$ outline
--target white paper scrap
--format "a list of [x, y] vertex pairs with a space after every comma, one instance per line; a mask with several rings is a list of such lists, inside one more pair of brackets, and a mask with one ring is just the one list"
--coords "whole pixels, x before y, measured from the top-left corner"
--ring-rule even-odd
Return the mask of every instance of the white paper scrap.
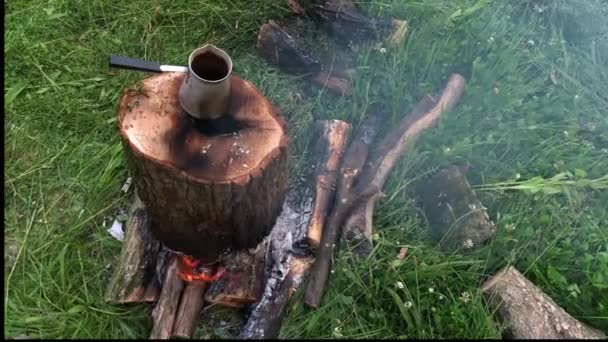
[[108, 232], [115, 238], [120, 241], [124, 241], [124, 233], [122, 227], [122, 223], [115, 219], [113, 222], [112, 226], [108, 229]]

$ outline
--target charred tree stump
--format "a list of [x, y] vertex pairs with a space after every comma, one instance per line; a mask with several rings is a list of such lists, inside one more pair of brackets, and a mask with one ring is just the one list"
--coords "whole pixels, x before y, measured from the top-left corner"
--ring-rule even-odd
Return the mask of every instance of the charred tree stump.
[[464, 91], [465, 78], [458, 74], [452, 74], [438, 98], [427, 96], [415, 106], [411, 113], [407, 116], [380, 141], [357, 179], [357, 186], [353, 187], [347, 194], [338, 198], [324, 228], [320, 246], [316, 252], [315, 262], [312, 268], [304, 300], [307, 305], [314, 308], [319, 307], [332, 265], [333, 254], [340, 229], [351, 213], [353, 209], [368, 201], [374, 201], [379, 196], [390, 174], [406, 147], [410, 146], [423, 131], [435, 125], [445, 111], [449, 111], [457, 102]]
[[[330, 187], [325, 190], [329, 191], [323, 196], [317, 196], [312, 189], [318, 189], [323, 178], [316, 177], [315, 171], [314, 184], [296, 184], [290, 190], [285, 201], [283, 210], [270, 236], [270, 261], [271, 267], [262, 298], [251, 308], [251, 312], [238, 337], [242, 339], [272, 339], [278, 337], [290, 298], [305, 280], [313, 260], [308, 245], [308, 235], [310, 224], [314, 212], [327, 213], [331, 202], [323, 200], [325, 195], [332, 197], [334, 188]], [[316, 123], [317, 137], [314, 151], [325, 151], [321, 153], [312, 153], [309, 163], [323, 166], [324, 170], [335, 162], [339, 163], [339, 158], [345, 145], [349, 131], [349, 124], [333, 120]]]
[[315, 167], [316, 180], [315, 183], [315, 196], [312, 216], [308, 229], [308, 243], [311, 248], [316, 249], [319, 245], [325, 220], [330, 211], [334, 200], [333, 195], [335, 191], [339, 168], [343, 151], [346, 145], [350, 128], [350, 124], [339, 120], [317, 121], [317, 130], [318, 134], [317, 143], [313, 153], [319, 159]]
[[155, 302], [158, 298], [160, 290], [155, 271], [157, 255], [161, 247], [159, 242], [153, 238], [149, 229], [149, 219], [143, 204], [136, 194], [135, 200], [130, 210], [125, 229], [126, 233], [121, 253], [105, 294], [105, 301], [112, 304], [120, 304], [146, 302]]
[[215, 261], [226, 251], [253, 248], [268, 234], [280, 212], [288, 181], [287, 148], [288, 140], [283, 121], [274, 107], [252, 84], [235, 75], [231, 76], [231, 94], [229, 108], [225, 117], [209, 121], [194, 120], [182, 111], [178, 101], [178, 92], [185, 74], [181, 73], [165, 73], [145, 78], [138, 89], [128, 89], [121, 98], [118, 115], [120, 131], [130, 168], [135, 172], [134, 182], [151, 218], [151, 230], [154, 236], [172, 250], [190, 255], [200, 260]]
[[290, 35], [274, 21], [270, 20], [269, 22], [261, 26], [258, 36], [256, 48], [260, 54], [268, 61], [286, 72], [297, 75], [302, 75], [307, 74], [310, 81], [317, 86], [324, 88], [341, 95], [350, 95], [352, 91], [350, 80], [345, 76], [348, 72], [343, 70], [325, 71], [326, 67], [315, 57], [306, 51], [296, 42], [294, 38]]
[[479, 246], [493, 235], [495, 228], [486, 211], [469, 184], [465, 176], [458, 166], [452, 165], [442, 170], [419, 186], [418, 191], [422, 204], [422, 208], [429, 223], [431, 234], [438, 242], [441, 247], [453, 250], [470, 251]]
[[509, 266], [504, 268], [483, 284], [481, 288], [489, 302], [498, 309], [496, 313], [505, 326], [505, 337], [515, 339], [606, 339], [607, 335], [596, 329], [590, 327], [575, 319], [562, 309], [549, 297], [513, 267]]

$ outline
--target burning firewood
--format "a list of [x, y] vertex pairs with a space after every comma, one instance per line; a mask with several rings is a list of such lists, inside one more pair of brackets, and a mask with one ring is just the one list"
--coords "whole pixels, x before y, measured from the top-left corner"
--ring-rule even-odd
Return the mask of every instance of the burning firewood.
[[240, 308], [253, 303], [260, 299], [263, 290], [265, 263], [265, 256], [268, 246], [268, 242], [264, 241], [253, 251], [239, 251], [231, 254], [223, 264], [226, 270], [225, 274], [215, 282], [211, 283], [208, 290], [205, 294], [205, 300], [210, 303], [233, 307]]
[[308, 13], [317, 20], [336, 41], [341, 44], [347, 45], [380, 38], [384, 38], [389, 45], [399, 45], [403, 40], [407, 31], [407, 22], [403, 20], [393, 19], [377, 19], [371, 18], [359, 11], [351, 0], [314, 0], [306, 2], [307, 6], [301, 6], [304, 1], [288, 0], [288, 6], [293, 13], [300, 14]]
[[146, 302], [155, 302], [158, 298], [160, 290], [155, 275], [155, 268], [157, 260], [157, 255], [161, 247], [159, 242], [153, 238], [149, 229], [149, 219], [144, 205], [136, 195], [126, 223], [126, 234], [121, 253], [105, 294], [105, 301], [114, 304], [120, 304]]
[[607, 339], [606, 335], [600, 331], [588, 326], [572, 317], [516, 269], [510, 266], [502, 269], [483, 284], [481, 288], [489, 302], [498, 308], [496, 312], [506, 328], [505, 337], [511, 339]]
[[442, 170], [419, 186], [418, 193], [421, 199], [422, 208], [429, 223], [432, 236], [438, 241], [440, 246], [451, 250], [470, 251], [479, 246], [493, 235], [495, 228], [487, 213], [486, 209], [481, 203], [470, 186], [465, 176], [458, 166], [453, 165]]
[[312, 56], [307, 52], [296, 42], [294, 38], [275, 22], [271, 19], [269, 22], [261, 26], [258, 36], [257, 43], [257, 49], [262, 56], [286, 72], [298, 75], [307, 74], [311, 82], [323, 88], [326, 88], [341, 95], [349, 95], [351, 92], [351, 82], [346, 77], [347, 71], [339, 70], [333, 70], [330, 72], [317, 58]]
[[[290, 191], [284, 204], [283, 211], [271, 233], [271, 262], [272, 266], [262, 298], [251, 310], [249, 316], [238, 337], [244, 339], [270, 339], [278, 336], [291, 297], [307, 276], [308, 270], [312, 262], [307, 244], [309, 229], [314, 213], [318, 213], [322, 216], [326, 215], [331, 202], [323, 199], [331, 197], [335, 187], [320, 187], [320, 183], [324, 181], [324, 177], [314, 177], [314, 185], [308, 186], [300, 184], [295, 184]], [[341, 155], [348, 137], [350, 125], [344, 122], [333, 120], [320, 122], [316, 125], [317, 137], [311, 163], [324, 166], [316, 170], [338, 169], [333, 165], [339, 165]], [[314, 195], [310, 188], [323, 189], [323, 196]]]
[[355, 208], [364, 203], [373, 203], [380, 194], [389, 175], [404, 150], [426, 129], [435, 125], [440, 118], [442, 113], [451, 109], [457, 102], [464, 90], [465, 80], [461, 75], [452, 74], [438, 99], [426, 95], [402, 121], [380, 141], [360, 174], [356, 179], [357, 185], [345, 194], [336, 199], [336, 203], [324, 229], [320, 246], [316, 254], [316, 259], [312, 269], [305, 296], [305, 303], [310, 306], [316, 308], [320, 305], [321, 300], [331, 267], [334, 249], [339, 230]]

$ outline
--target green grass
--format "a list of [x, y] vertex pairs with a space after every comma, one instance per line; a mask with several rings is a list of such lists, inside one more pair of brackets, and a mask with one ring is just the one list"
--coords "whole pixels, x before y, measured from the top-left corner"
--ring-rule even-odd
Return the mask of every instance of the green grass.
[[[144, 76], [140, 73], [107, 70], [107, 55], [119, 54], [182, 65], [191, 50], [208, 41], [226, 49], [234, 59], [235, 71], [255, 83], [286, 116], [293, 145], [293, 178], [302, 173], [313, 121], [320, 118], [340, 118], [358, 124], [368, 107], [380, 105], [385, 113], [384, 132], [400, 119], [423, 94], [439, 89], [451, 71], [463, 72], [469, 80], [465, 94], [457, 108], [446, 114], [439, 127], [425, 133], [400, 162], [386, 186], [387, 196], [376, 207], [373, 230], [378, 234], [373, 254], [363, 262], [354, 262], [347, 250], [341, 251], [322, 307], [314, 312], [304, 307], [298, 294], [280, 336], [284, 337], [473, 338], [500, 337], [500, 328], [479, 293], [479, 284], [506, 263], [515, 265], [574, 317], [608, 332], [608, 191], [602, 188], [608, 168], [608, 37], [602, 20], [590, 20], [608, 11], [607, 1], [565, 1], [389, 0], [362, 3], [362, 7], [373, 16], [392, 16], [408, 20], [411, 28], [404, 45], [380, 53], [375, 42], [360, 46], [352, 59], [357, 71], [353, 98], [339, 98], [268, 66], [253, 50], [259, 24], [288, 14], [281, 1], [139, 1], [123, 4], [107, 0], [77, 1], [7, 1], [5, 23], [5, 180], [4, 335], [51, 338], [146, 338], [151, 327], [148, 306], [108, 306], [101, 298], [121, 245], [105, 232], [120, 210], [128, 207], [131, 197], [119, 191], [128, 174], [116, 126], [115, 111], [122, 89]], [[415, 209], [413, 188], [419, 178], [444, 165], [466, 161], [472, 165], [469, 177], [498, 228], [494, 240], [467, 256], [439, 251], [426, 232], [426, 225]], [[214, 325], [198, 329], [198, 337], [229, 337], [237, 323], [222, 311], [211, 308], [203, 313]], [[528, 191], [505, 189], [505, 182], [528, 185]], [[400, 263], [395, 258], [402, 246], [408, 246], [409, 256]], [[572, 177], [542, 183], [563, 172], [570, 172]]]

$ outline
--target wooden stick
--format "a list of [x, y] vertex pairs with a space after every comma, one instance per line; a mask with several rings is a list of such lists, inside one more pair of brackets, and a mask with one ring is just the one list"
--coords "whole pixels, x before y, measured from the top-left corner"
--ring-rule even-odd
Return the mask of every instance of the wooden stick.
[[308, 227], [308, 242], [310, 247], [314, 249], [318, 247], [321, 239], [322, 230], [327, 216], [331, 210], [335, 190], [338, 171], [340, 165], [341, 157], [347, 142], [351, 124], [338, 120], [317, 121], [317, 129], [320, 133], [313, 153], [320, 159], [315, 168], [316, 173], [314, 206], [311, 220]]
[[145, 207], [140, 198], [136, 195], [125, 226], [125, 238], [123, 242], [122, 249], [104, 297], [105, 301], [112, 304], [119, 304], [157, 301], [160, 292], [158, 283], [155, 276], [155, 268], [157, 260], [157, 255], [160, 249], [160, 244], [151, 234], [149, 227], [149, 219]]
[[496, 313], [506, 327], [505, 337], [511, 339], [606, 339], [607, 337], [604, 333], [575, 319], [562, 309], [548, 296], [513, 267], [509, 266], [504, 268], [484, 283], [481, 288], [489, 302], [498, 308]]
[[[354, 136], [351, 143], [345, 153], [340, 173], [341, 177], [338, 187], [336, 198], [339, 200], [346, 198], [349, 194], [352, 186], [357, 177], [361, 172], [367, 159], [370, 147], [373, 142], [380, 127], [381, 119], [380, 114], [371, 114], [364, 119]], [[353, 252], [357, 255], [365, 255], [371, 248], [371, 233], [373, 206], [374, 201], [371, 199], [357, 206], [346, 220], [343, 229], [344, 238], [355, 245]]]
[[465, 80], [461, 75], [453, 74], [449, 79], [439, 98], [435, 99], [427, 95], [381, 142], [372, 155], [374, 157], [365, 166], [356, 186], [352, 190], [349, 195], [341, 198], [334, 208], [323, 231], [323, 235], [320, 246], [317, 251], [315, 262], [312, 269], [305, 296], [305, 304], [318, 309], [331, 267], [331, 262], [336, 240], [339, 230], [353, 208], [370, 199], [379, 195], [390, 173], [404, 150], [419, 136], [421, 132], [437, 123], [442, 113], [453, 107], [464, 91]]
[[177, 338], [189, 339], [191, 338], [197, 324], [199, 314], [204, 304], [204, 295], [207, 288], [207, 284], [203, 282], [191, 282], [186, 284], [182, 293], [172, 332], [172, 337]]
[[184, 283], [178, 274], [179, 263], [177, 257], [173, 255], [169, 259], [165, 277], [159, 299], [152, 313], [153, 321], [153, 328], [149, 339], [168, 339], [171, 337], [176, 314], [180, 298]]

